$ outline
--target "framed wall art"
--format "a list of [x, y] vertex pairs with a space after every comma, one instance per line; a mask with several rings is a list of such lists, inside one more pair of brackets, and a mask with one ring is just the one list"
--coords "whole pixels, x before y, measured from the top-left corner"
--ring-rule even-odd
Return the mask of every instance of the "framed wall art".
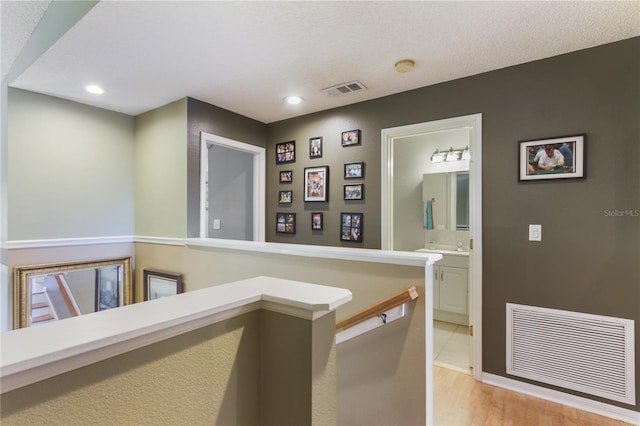
[[323, 148], [322, 143], [323, 142], [322, 137], [313, 137], [315, 138], [310, 138], [309, 143], [309, 157], [312, 159], [317, 158], [321, 158], [322, 156], [322, 152]]
[[276, 213], [276, 233], [296, 234], [296, 213]]
[[356, 179], [360, 178], [360, 179], [364, 178], [364, 162], [355, 162], [351, 163], [344, 163], [344, 179]]
[[312, 212], [311, 215], [311, 229], [314, 231], [318, 231], [323, 230], [323, 213], [321, 212]]
[[341, 213], [341, 222], [340, 239], [341, 241], [362, 242], [363, 240], [363, 213]]
[[519, 141], [519, 154], [518, 171], [519, 181], [543, 180], [575, 178], [585, 178], [586, 140], [586, 134], [575, 135], [542, 139]]
[[360, 183], [358, 184], [352, 184], [344, 185], [343, 194], [343, 200], [363, 200], [364, 196], [364, 184]]
[[146, 301], [183, 293], [184, 290], [182, 278], [182, 274], [150, 269], [143, 269], [143, 286], [144, 300]]
[[280, 171], [279, 174], [279, 183], [282, 184], [288, 184], [292, 183], [293, 170], [286, 170], [284, 171]]
[[351, 130], [342, 132], [342, 137], [341, 142], [343, 147], [347, 146], [360, 145], [361, 143], [361, 131], [356, 129], [357, 130]]
[[321, 166], [319, 167], [309, 167], [304, 169], [304, 202], [324, 202], [328, 201], [329, 187], [329, 166]]
[[292, 191], [288, 190], [290, 191], [279, 191], [279, 199], [278, 203], [281, 204], [291, 204], [292, 202]]
[[290, 141], [276, 144], [276, 164], [283, 164], [295, 162], [295, 141]]

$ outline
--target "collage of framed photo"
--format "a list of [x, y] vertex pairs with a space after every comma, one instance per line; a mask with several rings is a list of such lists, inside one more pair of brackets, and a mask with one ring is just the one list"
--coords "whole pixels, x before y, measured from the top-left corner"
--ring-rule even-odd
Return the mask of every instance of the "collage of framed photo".
[[341, 213], [341, 230], [340, 239], [341, 241], [362, 242], [363, 235], [362, 231], [363, 223], [363, 213]]
[[276, 233], [295, 234], [296, 232], [296, 213], [276, 213]]
[[295, 156], [295, 141], [290, 141], [276, 144], [276, 164], [283, 164], [295, 162], [296, 157]]

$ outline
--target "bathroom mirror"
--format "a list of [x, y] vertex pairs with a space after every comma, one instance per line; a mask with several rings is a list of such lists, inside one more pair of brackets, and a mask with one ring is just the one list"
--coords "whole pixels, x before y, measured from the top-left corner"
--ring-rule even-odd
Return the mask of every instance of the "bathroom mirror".
[[469, 171], [433, 173], [423, 175], [424, 228], [430, 230], [469, 230]]
[[14, 268], [14, 329], [34, 326], [85, 314], [114, 308], [132, 303], [131, 266], [131, 258], [23, 266]]

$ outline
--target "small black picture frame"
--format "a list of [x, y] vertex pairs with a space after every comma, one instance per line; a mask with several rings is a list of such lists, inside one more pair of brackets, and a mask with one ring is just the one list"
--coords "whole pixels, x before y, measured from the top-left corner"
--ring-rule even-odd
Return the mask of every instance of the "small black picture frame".
[[361, 132], [358, 128], [354, 130], [350, 130], [342, 132], [341, 143], [343, 147], [350, 146], [361, 145]]
[[284, 171], [280, 171], [279, 174], [279, 183], [282, 184], [291, 184], [293, 181], [293, 171], [291, 170], [286, 170]]
[[343, 192], [343, 200], [364, 200], [364, 183], [359, 183], [357, 184], [348, 184], [344, 185]]
[[280, 204], [291, 204], [293, 200], [293, 191], [289, 190], [285, 191], [279, 191], [279, 195], [278, 202]]
[[312, 231], [319, 231], [323, 230], [323, 213], [321, 212], [312, 212], [311, 215], [311, 227]]
[[323, 138], [321, 137], [314, 137], [309, 139], [309, 155], [310, 159], [319, 158], [321, 158], [323, 153]]
[[276, 213], [276, 233], [292, 234], [296, 234], [296, 213]]
[[282, 164], [291, 163], [295, 162], [295, 140], [291, 140], [293, 141], [284, 142], [276, 144], [276, 164]]
[[145, 301], [173, 295], [183, 293], [184, 289], [182, 277], [182, 274], [151, 269], [143, 269], [143, 292]]
[[344, 163], [344, 179], [364, 179], [364, 162], [352, 162], [350, 163]]
[[363, 242], [363, 213], [349, 213], [341, 212], [340, 231], [340, 241], [357, 242]]

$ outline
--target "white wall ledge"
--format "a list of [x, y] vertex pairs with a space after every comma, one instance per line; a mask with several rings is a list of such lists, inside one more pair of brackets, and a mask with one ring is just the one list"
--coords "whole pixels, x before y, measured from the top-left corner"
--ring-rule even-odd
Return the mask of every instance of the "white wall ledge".
[[312, 320], [336, 309], [351, 300], [352, 296], [349, 290], [294, 281], [265, 277], [257, 277], [249, 279], [180, 294], [175, 296], [129, 305], [120, 308], [68, 319], [43, 325], [15, 330], [0, 334], [1, 344], [0, 368], [1, 392], [4, 393], [159, 341], [258, 309], [266, 309]]
[[190, 238], [185, 240], [186, 246], [209, 248], [229, 249], [307, 257], [324, 258], [381, 263], [424, 267], [443, 258], [441, 254], [433, 253], [409, 252], [351, 248], [344, 247], [322, 246], [281, 243], [258, 242], [233, 240]]
[[337, 259], [424, 267], [441, 259], [443, 255], [436, 253], [411, 252], [324, 246], [234, 240], [199, 238], [182, 238], [143, 236], [113, 236], [111, 237], [74, 238], [34, 240], [6, 241], [6, 248], [10, 250], [15, 249], [56, 247], [121, 243], [141, 243], [224, 249], [308, 257]]

